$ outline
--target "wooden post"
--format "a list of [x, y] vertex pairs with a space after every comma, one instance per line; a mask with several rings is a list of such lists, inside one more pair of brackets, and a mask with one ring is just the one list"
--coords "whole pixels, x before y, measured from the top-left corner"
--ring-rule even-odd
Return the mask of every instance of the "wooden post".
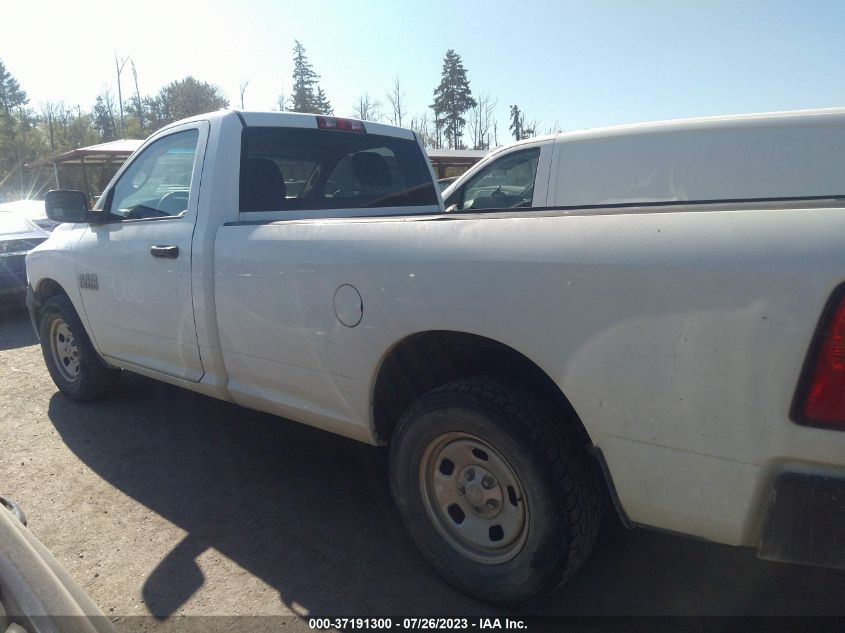
[[85, 160], [83, 155], [81, 158], [81, 164], [84, 184], [85, 188], [85, 192], [90, 205], [91, 199], [91, 193], [88, 178]]

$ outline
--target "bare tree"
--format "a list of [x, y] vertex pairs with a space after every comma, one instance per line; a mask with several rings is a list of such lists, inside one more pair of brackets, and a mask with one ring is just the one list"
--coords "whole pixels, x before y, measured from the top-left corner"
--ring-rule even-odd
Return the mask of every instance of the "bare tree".
[[387, 94], [387, 98], [393, 110], [392, 123], [397, 126], [401, 127], [403, 123], [403, 101], [406, 93], [401, 90], [400, 81], [398, 75], [395, 79], [394, 85], [390, 92]]
[[280, 93], [276, 100], [276, 106], [279, 112], [284, 112], [289, 110], [289, 104], [290, 104], [289, 100], [284, 93]]
[[480, 134], [481, 120], [481, 113], [478, 104], [470, 110], [467, 119], [467, 126], [469, 130], [470, 147], [475, 150], [478, 149], [483, 149], [483, 139]]
[[142, 131], [144, 127], [143, 116], [143, 107], [139, 88], [137, 71], [133, 60], [130, 59], [131, 68], [133, 76], [135, 91], [135, 105], [137, 112], [139, 126]]
[[432, 149], [436, 147], [434, 138], [431, 133], [430, 123], [427, 111], [422, 114], [411, 118], [410, 127], [418, 136], [425, 147], [429, 149]]
[[540, 124], [537, 119], [533, 119], [530, 121], [523, 121], [523, 139], [531, 138], [537, 135], [540, 128]]
[[58, 101], [54, 102], [48, 101], [41, 106], [42, 116], [48, 121], [48, 132], [50, 139], [50, 143], [51, 153], [55, 150], [66, 137], [67, 133], [67, 109], [63, 101]]
[[52, 111], [52, 119], [55, 138], [55, 147], [58, 148], [66, 147], [72, 144], [71, 139], [72, 135], [71, 128], [73, 124], [73, 110], [67, 106], [63, 101], [49, 103]]
[[495, 125], [494, 116], [495, 108], [497, 104], [497, 100], [492, 98], [488, 93], [480, 93], [476, 100], [477, 104], [470, 110], [469, 117], [469, 133], [473, 149], [481, 149], [485, 150], [490, 148], [491, 138], [490, 139], [491, 127]]
[[564, 131], [558, 119], [556, 119], [552, 125], [548, 126], [546, 130], [546, 134], [558, 134]]
[[365, 92], [353, 106], [353, 116], [364, 121], [379, 121], [383, 116], [380, 109], [383, 104], [381, 101], [373, 99]]
[[116, 50], [114, 56], [115, 61], [117, 80], [118, 94], [120, 121], [121, 137], [125, 136], [125, 130], [121, 80], [121, 74], [126, 63], [130, 59], [127, 57], [119, 60]]
[[47, 124], [48, 135], [50, 150], [51, 154], [55, 152], [56, 144], [56, 132], [57, 118], [65, 107], [57, 102], [48, 101], [41, 104], [40, 110], [42, 118]]
[[239, 90], [240, 98], [241, 109], [244, 109], [244, 95], [247, 88], [250, 80], [246, 78], [246, 80], [241, 82], [239, 86]]

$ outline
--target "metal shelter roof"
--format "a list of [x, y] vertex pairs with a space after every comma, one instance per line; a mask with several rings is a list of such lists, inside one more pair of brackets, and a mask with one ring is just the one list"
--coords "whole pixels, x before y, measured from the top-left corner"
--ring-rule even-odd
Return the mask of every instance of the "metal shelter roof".
[[26, 165], [28, 169], [52, 164], [57, 165], [79, 164], [95, 165], [113, 162], [120, 159], [125, 160], [142, 145], [143, 140], [129, 139], [118, 140], [75, 149], [50, 157], [38, 160]]
[[456, 176], [462, 173], [489, 153], [488, 150], [466, 150], [444, 149], [431, 149], [426, 151], [438, 178], [443, 178], [447, 176]]
[[488, 154], [490, 150], [465, 150], [443, 149], [428, 149], [427, 153], [430, 159], [434, 161], [447, 162], [476, 162]]

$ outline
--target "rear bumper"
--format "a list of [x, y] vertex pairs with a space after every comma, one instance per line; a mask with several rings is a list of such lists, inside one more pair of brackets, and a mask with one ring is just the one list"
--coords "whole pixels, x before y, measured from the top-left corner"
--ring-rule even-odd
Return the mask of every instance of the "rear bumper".
[[845, 472], [840, 476], [826, 476], [789, 472], [782, 472], [775, 477], [768, 498], [762, 532], [757, 551], [758, 557], [769, 560], [845, 569]]

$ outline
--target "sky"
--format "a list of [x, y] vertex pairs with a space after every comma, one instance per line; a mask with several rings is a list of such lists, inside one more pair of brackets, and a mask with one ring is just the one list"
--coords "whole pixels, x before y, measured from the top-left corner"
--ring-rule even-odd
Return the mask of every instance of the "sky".
[[[7, 2], [0, 11], [0, 58], [28, 93], [33, 107], [48, 99], [91, 108], [98, 93], [108, 89], [117, 94], [114, 55], [134, 60], [142, 95], [153, 94], [169, 82], [190, 75], [221, 87], [233, 105], [239, 105], [239, 85], [248, 80], [244, 103], [246, 109], [272, 110], [280, 93], [290, 94], [294, 39], [300, 40], [337, 115], [351, 115], [354, 102], [365, 92], [389, 109], [385, 95], [399, 76], [408, 113], [421, 115], [431, 103], [447, 48], [461, 54], [474, 93], [487, 92], [498, 101], [499, 142], [507, 141], [508, 105], [517, 104], [543, 133], [553, 126], [567, 130], [669, 118], [807, 108], [845, 106], [845, 1], [828, 1], [546, 0], [424, 0], [377, 0], [297, 2], [281, 0], [125, 1], [126, 0]], [[133, 88], [128, 64], [122, 78], [124, 98]]]

